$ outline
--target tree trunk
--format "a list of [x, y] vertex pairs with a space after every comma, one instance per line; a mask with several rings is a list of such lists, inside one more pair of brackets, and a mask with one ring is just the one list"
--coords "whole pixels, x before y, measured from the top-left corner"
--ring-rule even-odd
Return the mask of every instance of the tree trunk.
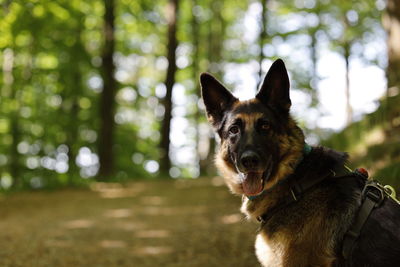
[[400, 45], [399, 47], [400, 39], [400, 0], [387, 0], [387, 9], [385, 14], [383, 18], [383, 22], [385, 29], [386, 27], [387, 35], [388, 63], [386, 71], [387, 81], [386, 100], [384, 103], [384, 107], [385, 113], [384, 118], [388, 121], [385, 125], [385, 134], [389, 137], [393, 131], [392, 129], [395, 127], [394, 123], [393, 118], [398, 116], [400, 113], [400, 108], [397, 106], [389, 106], [389, 97], [399, 94], [400, 88]]
[[259, 41], [260, 50], [259, 59], [259, 78], [256, 90], [257, 91], [262, 81], [263, 77], [262, 67], [262, 63], [265, 58], [265, 56], [263, 48], [266, 41], [267, 35], [267, 31], [266, 33], [267, 27], [267, 4], [268, 0], [261, 0], [261, 4], [262, 8], [261, 13], [260, 30]]
[[[388, 82], [387, 91], [387, 96], [389, 96], [391, 91], [396, 91], [400, 90], [400, 27], [400, 0], [387, 0], [387, 11], [385, 15], [384, 23], [388, 34], [387, 44], [388, 50], [388, 55], [387, 78]], [[390, 88], [398, 88], [394, 90]]]
[[312, 69], [312, 74], [311, 72], [312, 77], [311, 81], [311, 97], [312, 103], [310, 103], [314, 106], [317, 105], [318, 101], [318, 85], [319, 79], [317, 69], [317, 62], [318, 58], [317, 51], [317, 43], [318, 43], [316, 34], [317, 30], [318, 29], [314, 29], [310, 32], [311, 40], [311, 48], [310, 46], [311, 51]]
[[[200, 35], [198, 19], [194, 11], [197, 6], [197, 0], [192, 0], [192, 19], [191, 23], [192, 29], [193, 49], [192, 58], [193, 81], [195, 82], [194, 90], [198, 101], [201, 97], [199, 83], [199, 71], [200, 49], [199, 45], [200, 41]], [[200, 143], [201, 135], [200, 137], [201, 120], [201, 116], [204, 114], [200, 114], [200, 110], [197, 108], [195, 108], [194, 115], [194, 122], [196, 130], [195, 142], [196, 160], [199, 169], [199, 176], [205, 176], [206, 171], [201, 163], [200, 148]]]
[[12, 138], [12, 142], [10, 148], [10, 164], [9, 166], [12, 179], [12, 188], [17, 189], [22, 186], [22, 182], [20, 176], [20, 156], [17, 148], [20, 141], [21, 131], [20, 133], [19, 112], [20, 102], [19, 97], [19, 93], [14, 85], [11, 95], [10, 99], [14, 99], [12, 100], [15, 101], [15, 105], [10, 115], [10, 130]]
[[173, 87], [175, 83], [175, 74], [177, 69], [176, 62], [176, 51], [178, 44], [176, 35], [177, 27], [178, 8], [179, 0], [169, 0], [167, 7], [167, 11], [168, 33], [167, 55], [168, 65], [165, 82], [166, 90], [166, 95], [162, 102], [165, 110], [164, 117], [161, 128], [160, 153], [160, 171], [161, 175], [165, 176], [169, 176], [169, 170], [171, 166], [171, 163], [169, 155], [170, 147], [170, 130], [172, 115], [172, 93]]
[[[82, 74], [85, 70], [80, 66], [85, 63], [86, 56], [83, 42], [81, 37], [83, 24], [84, 24], [84, 17], [79, 12], [73, 13], [78, 22], [75, 31], [75, 43], [68, 52], [72, 55], [67, 63], [66, 61], [66, 67], [64, 71], [65, 80], [60, 82], [65, 83], [65, 94], [63, 98], [70, 100], [62, 102], [66, 104], [61, 111], [65, 114], [68, 114], [68, 119], [65, 124], [66, 130], [66, 144], [68, 148], [68, 184], [73, 185], [79, 175], [79, 169], [76, 162], [77, 151], [79, 147], [79, 127], [81, 122], [78, 115], [80, 111], [79, 100], [83, 92], [83, 81]], [[71, 65], [73, 65], [77, 63], [75, 68], [67, 68]]]
[[113, 172], [113, 138], [115, 105], [116, 83], [114, 76], [115, 66], [113, 60], [113, 56], [115, 48], [114, 25], [115, 16], [114, 15], [114, 0], [104, 0], [105, 13], [104, 16], [104, 25], [103, 34], [105, 39], [102, 57], [102, 63], [101, 67], [103, 83], [103, 88], [100, 101], [100, 116], [101, 122], [99, 135], [98, 148], [100, 167], [98, 175], [98, 180], [107, 180]]
[[12, 178], [12, 188], [17, 189], [21, 183], [19, 175], [19, 154], [17, 150], [20, 135], [19, 124], [19, 115], [18, 117], [19, 104], [18, 93], [14, 83], [15, 79], [13, 73], [15, 57], [14, 52], [11, 48], [7, 48], [4, 52], [3, 73], [3, 86], [1, 94], [4, 98], [9, 97], [12, 102], [13, 100], [15, 104], [10, 112], [10, 132], [12, 137], [12, 141], [9, 148], [9, 171]]
[[345, 43], [343, 47], [344, 51], [345, 67], [345, 88], [346, 108], [346, 126], [347, 126], [352, 122], [353, 116], [353, 110], [350, 101], [350, 76], [349, 78], [350, 72], [349, 64], [350, 56], [350, 45], [349, 43]]
[[[225, 34], [225, 22], [221, 14], [223, 9], [224, 1], [211, 1], [211, 9], [212, 13], [211, 18], [216, 18], [209, 21], [208, 45], [207, 49], [208, 63], [209, 61], [208, 71], [214, 74], [218, 77], [221, 78], [223, 74], [222, 72], [221, 63], [223, 43]], [[200, 165], [206, 175], [214, 175], [216, 171], [213, 163], [214, 161], [214, 156], [216, 145], [216, 141], [214, 137], [209, 138], [208, 156], [201, 160]], [[210, 130], [213, 135], [213, 132], [210, 128]]]
[[81, 93], [82, 89], [82, 77], [78, 66], [72, 75], [75, 85], [72, 85], [72, 93], [71, 97], [72, 105], [69, 111], [70, 118], [68, 123], [69, 125], [67, 136], [66, 144], [68, 148], [68, 163], [69, 167], [68, 174], [68, 181], [69, 185], [73, 185], [75, 176], [79, 175], [78, 172], [79, 169], [76, 164], [75, 159], [77, 152], [78, 131], [79, 121], [78, 115], [80, 108], [79, 109], [78, 99]]
[[23, 132], [21, 129], [20, 118], [20, 109], [23, 104], [22, 98], [22, 84], [28, 84], [31, 82], [32, 72], [32, 49], [29, 50], [29, 59], [22, 70], [18, 73], [17, 80], [14, 76], [13, 69], [15, 69], [15, 53], [11, 48], [5, 50], [5, 61], [3, 66], [4, 78], [4, 88], [5, 97], [8, 97], [13, 103], [10, 113], [10, 131], [12, 139], [10, 146], [9, 154], [10, 158], [9, 171], [12, 178], [12, 187], [14, 190], [23, 187], [23, 181], [20, 176], [21, 174], [20, 170], [22, 166], [20, 154], [18, 151], [18, 144], [20, 143]]

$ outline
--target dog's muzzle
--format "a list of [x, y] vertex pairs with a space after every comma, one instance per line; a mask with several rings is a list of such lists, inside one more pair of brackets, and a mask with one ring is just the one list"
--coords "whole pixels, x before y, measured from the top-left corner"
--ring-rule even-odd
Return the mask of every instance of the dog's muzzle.
[[267, 172], [269, 175], [268, 166], [271, 164], [265, 164], [258, 153], [253, 150], [246, 150], [241, 154], [237, 163], [237, 167], [239, 174], [239, 178], [245, 195], [250, 196], [256, 196], [262, 193], [264, 189], [264, 184]]

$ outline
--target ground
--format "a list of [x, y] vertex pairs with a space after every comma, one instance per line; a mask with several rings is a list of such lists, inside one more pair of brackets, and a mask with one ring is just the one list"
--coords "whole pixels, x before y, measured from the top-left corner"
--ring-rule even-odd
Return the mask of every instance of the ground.
[[247, 221], [239, 212], [240, 198], [230, 194], [220, 178], [208, 178], [155, 181], [141, 181], [124, 185], [95, 183], [88, 189], [73, 189], [49, 192], [26, 192], [0, 196], [0, 266], [27, 266], [31, 267], [42, 266], [94, 266], [98, 267], [127, 266], [244, 266], [259, 266], [255, 257], [253, 245], [258, 225]]

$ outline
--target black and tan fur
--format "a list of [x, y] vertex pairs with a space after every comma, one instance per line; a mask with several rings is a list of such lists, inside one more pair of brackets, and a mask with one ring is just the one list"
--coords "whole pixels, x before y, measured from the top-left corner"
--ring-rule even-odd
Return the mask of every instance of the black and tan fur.
[[[291, 177], [300, 177], [304, 179], [326, 174], [337, 165], [343, 165], [347, 158], [346, 154], [321, 147], [315, 147], [309, 155], [303, 156], [304, 135], [290, 115], [289, 81], [283, 61], [277, 59], [271, 67], [259, 91], [254, 99], [243, 101], [236, 99], [226, 88], [208, 73], [201, 74], [202, 93], [209, 121], [221, 139], [220, 149], [216, 157], [216, 165], [233, 194], [243, 195], [243, 202], [241, 210], [250, 219], [254, 220], [275, 207], [280, 200], [290, 195], [289, 184], [285, 181]], [[353, 265], [345, 265], [340, 255], [341, 244], [343, 237], [353, 220], [360, 203], [360, 193], [362, 186], [358, 180], [346, 179], [341, 181], [331, 180], [320, 183], [297, 202], [276, 212], [262, 227], [256, 239], [256, 254], [263, 266], [291, 266], [295, 267], [310, 266], [392, 266], [394, 257], [390, 258], [387, 265], [380, 265], [368, 260], [368, 251], [362, 251], [360, 246], [356, 247], [352, 257]], [[259, 193], [258, 181], [262, 186], [263, 193], [251, 200], [246, 197], [246, 193], [255, 195]], [[400, 267], [400, 248], [392, 253], [399, 253], [398, 263]], [[400, 231], [393, 234], [400, 240]], [[400, 213], [397, 213], [396, 218], [400, 219]]]

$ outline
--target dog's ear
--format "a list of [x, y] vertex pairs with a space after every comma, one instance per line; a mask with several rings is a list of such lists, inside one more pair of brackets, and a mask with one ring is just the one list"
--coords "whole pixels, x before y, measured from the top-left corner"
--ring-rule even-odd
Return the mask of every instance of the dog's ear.
[[202, 73], [200, 77], [200, 81], [202, 90], [202, 95], [203, 99], [206, 109], [208, 119], [215, 128], [219, 128], [221, 122], [225, 113], [237, 99], [216, 79], [211, 75], [207, 73]]
[[275, 108], [278, 108], [287, 111], [289, 111], [291, 104], [289, 93], [289, 87], [290, 87], [288, 74], [284, 63], [280, 58], [273, 63], [268, 72], [265, 78], [259, 91], [256, 96], [260, 101], [267, 105], [271, 105]]

